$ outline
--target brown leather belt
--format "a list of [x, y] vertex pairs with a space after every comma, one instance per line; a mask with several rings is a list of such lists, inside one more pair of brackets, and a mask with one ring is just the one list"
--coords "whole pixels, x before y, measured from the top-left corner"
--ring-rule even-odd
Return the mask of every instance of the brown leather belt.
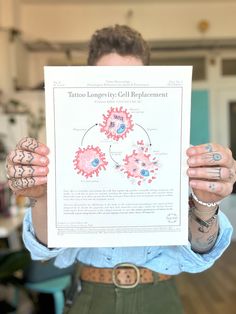
[[84, 281], [97, 283], [112, 284], [118, 287], [125, 288], [132, 288], [140, 284], [144, 284], [167, 280], [171, 278], [171, 276], [154, 272], [146, 268], [140, 268], [133, 264], [127, 263], [122, 263], [117, 265], [113, 268], [98, 268], [90, 266], [83, 265], [80, 274], [80, 279]]

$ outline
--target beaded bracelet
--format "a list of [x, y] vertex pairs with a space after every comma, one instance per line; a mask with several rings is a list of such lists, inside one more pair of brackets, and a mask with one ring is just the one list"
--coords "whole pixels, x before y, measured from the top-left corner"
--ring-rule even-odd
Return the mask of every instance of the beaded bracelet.
[[208, 207], [215, 207], [219, 205], [220, 203], [220, 201], [216, 202], [204, 202], [198, 199], [196, 195], [194, 193], [192, 189], [191, 194], [192, 196], [195, 201], [201, 205]]
[[[202, 211], [201, 211], [197, 209], [196, 208], [195, 204], [194, 204], [192, 195], [190, 195], [189, 200], [189, 213], [192, 218], [200, 225], [199, 230], [200, 232], [204, 232], [204, 227], [208, 229], [212, 224], [212, 223], [217, 217], [219, 210], [219, 205], [217, 205], [217, 209], [216, 207], [212, 212], [211, 210], [212, 214], [213, 214], [211, 218], [207, 219], [206, 221], [197, 216], [195, 212], [199, 212], [199, 214], [202, 214], [206, 212]], [[207, 211], [209, 215], [210, 211], [209, 211]]]
[[[189, 200], [189, 208], [193, 210], [199, 215], [204, 215], [208, 216], [212, 214], [213, 215], [215, 213], [216, 209], [216, 207], [212, 209], [208, 210], [201, 210], [197, 209], [197, 208], [194, 202], [193, 196], [190, 193]], [[219, 206], [218, 204], [217, 206]]]

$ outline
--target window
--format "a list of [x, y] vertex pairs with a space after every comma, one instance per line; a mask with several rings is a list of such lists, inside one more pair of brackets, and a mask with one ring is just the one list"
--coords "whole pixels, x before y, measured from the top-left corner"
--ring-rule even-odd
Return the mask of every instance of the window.
[[193, 67], [193, 81], [207, 80], [206, 79], [206, 58], [204, 57], [184, 57], [178, 58], [180, 57], [174, 57], [176, 58], [170, 57], [172, 58], [155, 58], [151, 59], [151, 65], [178, 65], [192, 65]]
[[221, 71], [223, 76], [236, 75], [236, 59], [222, 59], [221, 67]]

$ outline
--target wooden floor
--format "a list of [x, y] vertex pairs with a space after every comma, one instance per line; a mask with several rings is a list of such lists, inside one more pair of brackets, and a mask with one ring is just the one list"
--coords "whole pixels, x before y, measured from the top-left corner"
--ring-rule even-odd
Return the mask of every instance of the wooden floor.
[[236, 242], [232, 242], [230, 246], [218, 261], [207, 271], [197, 274], [190, 274], [184, 273], [176, 277], [176, 282], [185, 310], [185, 314], [236, 314]]

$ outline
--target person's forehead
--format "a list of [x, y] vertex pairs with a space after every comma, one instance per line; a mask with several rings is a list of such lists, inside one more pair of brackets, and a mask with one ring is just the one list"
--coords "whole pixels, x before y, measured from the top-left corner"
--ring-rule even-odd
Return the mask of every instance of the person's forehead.
[[138, 66], [144, 65], [141, 59], [131, 55], [123, 56], [120, 55], [116, 53], [111, 53], [103, 55], [101, 58], [100, 57], [96, 63], [96, 66]]

